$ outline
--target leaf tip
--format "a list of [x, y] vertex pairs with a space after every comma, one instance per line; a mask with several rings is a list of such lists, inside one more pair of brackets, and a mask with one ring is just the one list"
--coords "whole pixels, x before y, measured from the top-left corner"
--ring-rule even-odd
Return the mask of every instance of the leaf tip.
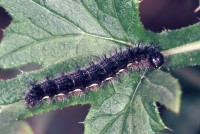
[[173, 132], [175, 131], [168, 127], [165, 127], [165, 129], [170, 131]]

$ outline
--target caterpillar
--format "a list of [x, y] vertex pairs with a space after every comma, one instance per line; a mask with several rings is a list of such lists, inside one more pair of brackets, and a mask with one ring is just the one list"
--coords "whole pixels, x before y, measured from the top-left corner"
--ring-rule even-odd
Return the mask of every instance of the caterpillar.
[[135, 70], [140, 70], [145, 68], [150, 69], [155, 69], [160, 67], [164, 62], [164, 56], [160, 53], [159, 49], [155, 48], [154, 46], [150, 45], [144, 46], [138, 45], [135, 47], [127, 47], [123, 50], [121, 50], [108, 57], [105, 56], [102, 60], [96, 63], [93, 62], [88, 66], [84, 68], [79, 68], [71, 72], [67, 72], [53, 78], [47, 78], [43, 81], [36, 84], [31, 84], [28, 88], [23, 97], [25, 101], [29, 108], [33, 108], [36, 104], [41, 102], [45, 97], [54, 98], [64, 95], [64, 97], [77, 92], [77, 90], [83, 92], [87, 89], [93, 88], [95, 86], [100, 85], [105, 81], [107, 81], [115, 77], [120, 73], [131, 68]]

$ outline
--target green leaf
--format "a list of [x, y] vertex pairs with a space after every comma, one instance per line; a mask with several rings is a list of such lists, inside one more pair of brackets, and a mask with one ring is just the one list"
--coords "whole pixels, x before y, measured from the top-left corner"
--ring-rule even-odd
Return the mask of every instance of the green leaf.
[[[88, 66], [92, 60], [97, 61], [105, 54], [110, 54], [117, 48], [129, 46], [134, 46], [141, 41], [147, 44], [151, 42], [155, 42], [166, 57], [166, 62], [161, 70], [171, 70], [180, 67], [192, 65], [196, 65], [200, 63], [199, 55], [200, 45], [199, 39], [200, 31], [200, 23], [179, 30], [167, 31], [160, 33], [154, 33], [145, 30], [139, 18], [138, 7], [138, 0], [132, 0], [59, 0], [55, 1], [47, 0], [0, 0], [0, 5], [6, 9], [13, 19], [11, 24], [4, 33], [4, 37], [0, 45], [0, 68], [6, 69], [9, 68], [16, 68], [30, 63], [34, 63], [43, 66], [40, 70], [27, 73], [23, 73], [12, 79], [0, 81], [0, 104], [3, 105], [0, 115], [1, 124], [3, 120], [7, 126], [12, 123], [17, 119], [23, 119], [32, 115], [72, 105], [81, 104], [91, 104], [92, 107], [85, 121], [85, 133], [92, 133], [153, 133], [167, 128], [163, 123], [158, 113], [155, 103], [157, 101], [163, 104], [169, 109], [177, 113], [180, 106], [180, 88], [178, 82], [168, 74], [161, 71], [156, 71], [145, 73], [135, 73], [126, 74], [122, 76], [112, 84], [106, 84], [101, 87], [95, 92], [89, 92], [84, 96], [77, 96], [71, 97], [69, 101], [61, 102], [52, 102], [52, 104], [46, 103], [29, 110], [25, 105], [23, 99], [23, 92], [27, 90], [30, 80], [39, 81], [43, 80], [46, 74], [53, 77], [57, 76], [62, 72], [72, 71], [78, 63], [81, 67]], [[0, 130], [6, 128], [3, 125]]]
[[[160, 71], [155, 71], [145, 76], [140, 76], [136, 74], [131, 75], [132, 79], [126, 76], [121, 77], [124, 81], [115, 82], [113, 85], [114, 94], [109, 97], [105, 99], [99, 104], [93, 104], [85, 122], [86, 133], [114, 133], [112, 134], [121, 133], [155, 133], [152, 131], [159, 131], [167, 128], [163, 123], [158, 113], [157, 108], [154, 101], [159, 101], [174, 112], [178, 112], [180, 104], [180, 94], [179, 85], [177, 81], [168, 74]], [[137, 81], [132, 81], [134, 79]], [[173, 91], [172, 89], [177, 89]]]

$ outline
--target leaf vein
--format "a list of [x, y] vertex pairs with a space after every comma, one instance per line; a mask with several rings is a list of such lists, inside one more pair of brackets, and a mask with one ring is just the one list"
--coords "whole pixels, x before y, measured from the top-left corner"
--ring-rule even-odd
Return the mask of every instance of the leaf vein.
[[49, 12], [50, 13], [51, 13], [55, 16], [59, 18], [72, 26], [75, 27], [75, 28], [83, 33], [85, 32], [81, 27], [75, 24], [70, 20], [67, 18], [52, 10], [45, 6], [47, 5], [44, 5], [44, 6], [39, 3], [36, 2], [32, 0], [29, 0], [32, 2], [38, 5], [42, 8]]
[[112, 0], [112, 5], [116, 15], [118, 21], [121, 27], [126, 35], [126, 38], [130, 43], [131, 41], [124, 28], [122, 25], [122, 23], [120, 22], [118, 14], [116, 8], [114, 0]]

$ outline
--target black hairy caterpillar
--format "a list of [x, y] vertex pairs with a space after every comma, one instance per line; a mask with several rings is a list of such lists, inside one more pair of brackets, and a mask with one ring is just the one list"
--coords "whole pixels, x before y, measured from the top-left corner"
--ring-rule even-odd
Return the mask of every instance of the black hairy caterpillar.
[[164, 57], [157, 48], [151, 45], [145, 46], [139, 45], [135, 47], [128, 47], [125, 49], [118, 52], [107, 58], [106, 55], [99, 63], [93, 63], [89, 66], [85, 68], [80, 68], [72, 72], [66, 73], [63, 74], [51, 79], [48, 78], [44, 81], [37, 84], [32, 84], [24, 94], [24, 99], [28, 106], [31, 108], [35, 106], [35, 104], [41, 102], [45, 97], [54, 98], [61, 96], [66, 96], [74, 93], [78, 90], [82, 92], [95, 86], [100, 84], [105, 81], [107, 81], [114, 77], [119, 73], [131, 68], [138, 70], [145, 68], [151, 69], [155, 69], [161, 66], [164, 62]]

